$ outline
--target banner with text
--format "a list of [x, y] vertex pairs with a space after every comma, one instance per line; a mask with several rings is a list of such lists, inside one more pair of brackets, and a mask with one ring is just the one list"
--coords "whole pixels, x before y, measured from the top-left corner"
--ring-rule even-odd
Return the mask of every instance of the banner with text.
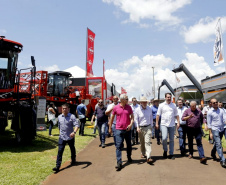
[[214, 53], [214, 66], [216, 66], [222, 63], [224, 63], [223, 52], [223, 44], [222, 40], [221, 27], [220, 18], [219, 20], [216, 27], [216, 37], [214, 47], [213, 49]]
[[94, 45], [95, 33], [91, 31], [91, 30], [87, 28], [87, 54], [86, 69], [87, 69], [86, 76], [88, 77], [92, 77], [93, 75], [93, 71], [92, 67], [94, 59]]

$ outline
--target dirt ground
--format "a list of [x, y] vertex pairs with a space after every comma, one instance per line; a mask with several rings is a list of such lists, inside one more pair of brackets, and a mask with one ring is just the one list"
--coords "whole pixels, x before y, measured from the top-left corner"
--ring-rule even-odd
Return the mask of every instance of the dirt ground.
[[60, 170], [58, 173], [50, 175], [42, 184], [47, 185], [67, 184], [88, 185], [130, 185], [144, 185], [148, 184], [159, 185], [190, 185], [194, 184], [217, 185], [225, 184], [225, 179], [226, 169], [221, 167], [219, 161], [213, 161], [210, 155], [211, 150], [213, 145], [209, 144], [204, 138], [203, 142], [205, 154], [208, 160], [206, 165], [201, 164], [199, 160], [197, 148], [195, 145], [194, 159], [188, 159], [188, 152], [185, 157], [181, 157], [178, 143], [179, 139], [175, 139], [175, 147], [174, 153], [176, 158], [175, 160], [167, 159], [163, 159], [162, 155], [163, 153], [162, 145], [157, 145], [156, 139], [152, 140], [152, 158], [156, 161], [151, 165], [147, 164], [145, 159], [141, 159], [140, 146], [134, 144], [132, 154], [133, 163], [127, 163], [126, 150], [122, 152], [123, 167], [121, 171], [115, 171], [116, 159], [115, 148], [112, 137], [106, 139], [106, 148], [97, 147], [100, 143], [99, 138], [94, 139], [86, 148], [77, 155], [77, 166], [71, 166], [69, 161], [62, 165]]

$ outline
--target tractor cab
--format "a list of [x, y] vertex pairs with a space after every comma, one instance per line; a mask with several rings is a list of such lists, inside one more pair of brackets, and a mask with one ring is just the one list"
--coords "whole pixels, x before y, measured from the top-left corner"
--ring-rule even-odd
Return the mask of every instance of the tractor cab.
[[5, 39], [5, 37], [4, 36], [0, 36], [0, 95], [2, 100], [0, 100], [1, 101], [3, 101], [3, 99], [7, 100], [7, 99], [11, 98], [14, 86], [18, 59], [18, 53], [20, 53], [22, 49], [22, 44], [9, 40]]
[[63, 97], [68, 97], [69, 95], [69, 88], [68, 90], [69, 84], [69, 78], [72, 76], [71, 73], [62, 71], [57, 71], [48, 74], [48, 88], [47, 92], [48, 96]]

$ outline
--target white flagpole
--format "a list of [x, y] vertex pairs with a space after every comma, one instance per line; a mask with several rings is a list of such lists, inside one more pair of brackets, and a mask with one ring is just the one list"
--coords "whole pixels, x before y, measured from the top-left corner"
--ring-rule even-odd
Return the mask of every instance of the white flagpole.
[[[175, 95], [175, 103], [177, 99], [177, 83], [176, 72], [175, 75], [175, 80], [176, 84]], [[175, 63], [173, 66], [173, 69], [175, 69]], [[178, 96], [178, 98], [179, 98], [179, 97]]]
[[222, 55], [225, 65], [225, 74], [226, 72], [226, 62], [224, 57], [224, 53], [223, 40], [222, 32], [221, 23], [221, 18], [219, 18], [218, 21], [220, 29], [221, 38], [222, 46]]

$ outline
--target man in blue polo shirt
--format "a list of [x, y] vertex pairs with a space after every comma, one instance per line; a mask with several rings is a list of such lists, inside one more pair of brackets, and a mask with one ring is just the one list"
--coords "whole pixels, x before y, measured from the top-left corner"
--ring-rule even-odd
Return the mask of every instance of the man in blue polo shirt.
[[[74, 165], [76, 161], [76, 152], [74, 144], [75, 142], [75, 135], [79, 127], [79, 125], [74, 115], [70, 113], [69, 112], [69, 105], [67, 104], [63, 104], [62, 107], [62, 114], [58, 116], [58, 125], [60, 132], [58, 144], [58, 153], [56, 163], [56, 167], [53, 168], [53, 171], [58, 172], [60, 168], [62, 161], [62, 157], [64, 150], [66, 144], [68, 144], [70, 148], [71, 152], [71, 165]], [[74, 129], [72, 128], [75, 127]]]
[[81, 99], [81, 104], [79, 104], [77, 108], [76, 113], [80, 121], [81, 125], [79, 132], [79, 135], [84, 136], [84, 129], [86, 121], [86, 118], [87, 108], [84, 104], [85, 102], [84, 98], [82, 101]]

